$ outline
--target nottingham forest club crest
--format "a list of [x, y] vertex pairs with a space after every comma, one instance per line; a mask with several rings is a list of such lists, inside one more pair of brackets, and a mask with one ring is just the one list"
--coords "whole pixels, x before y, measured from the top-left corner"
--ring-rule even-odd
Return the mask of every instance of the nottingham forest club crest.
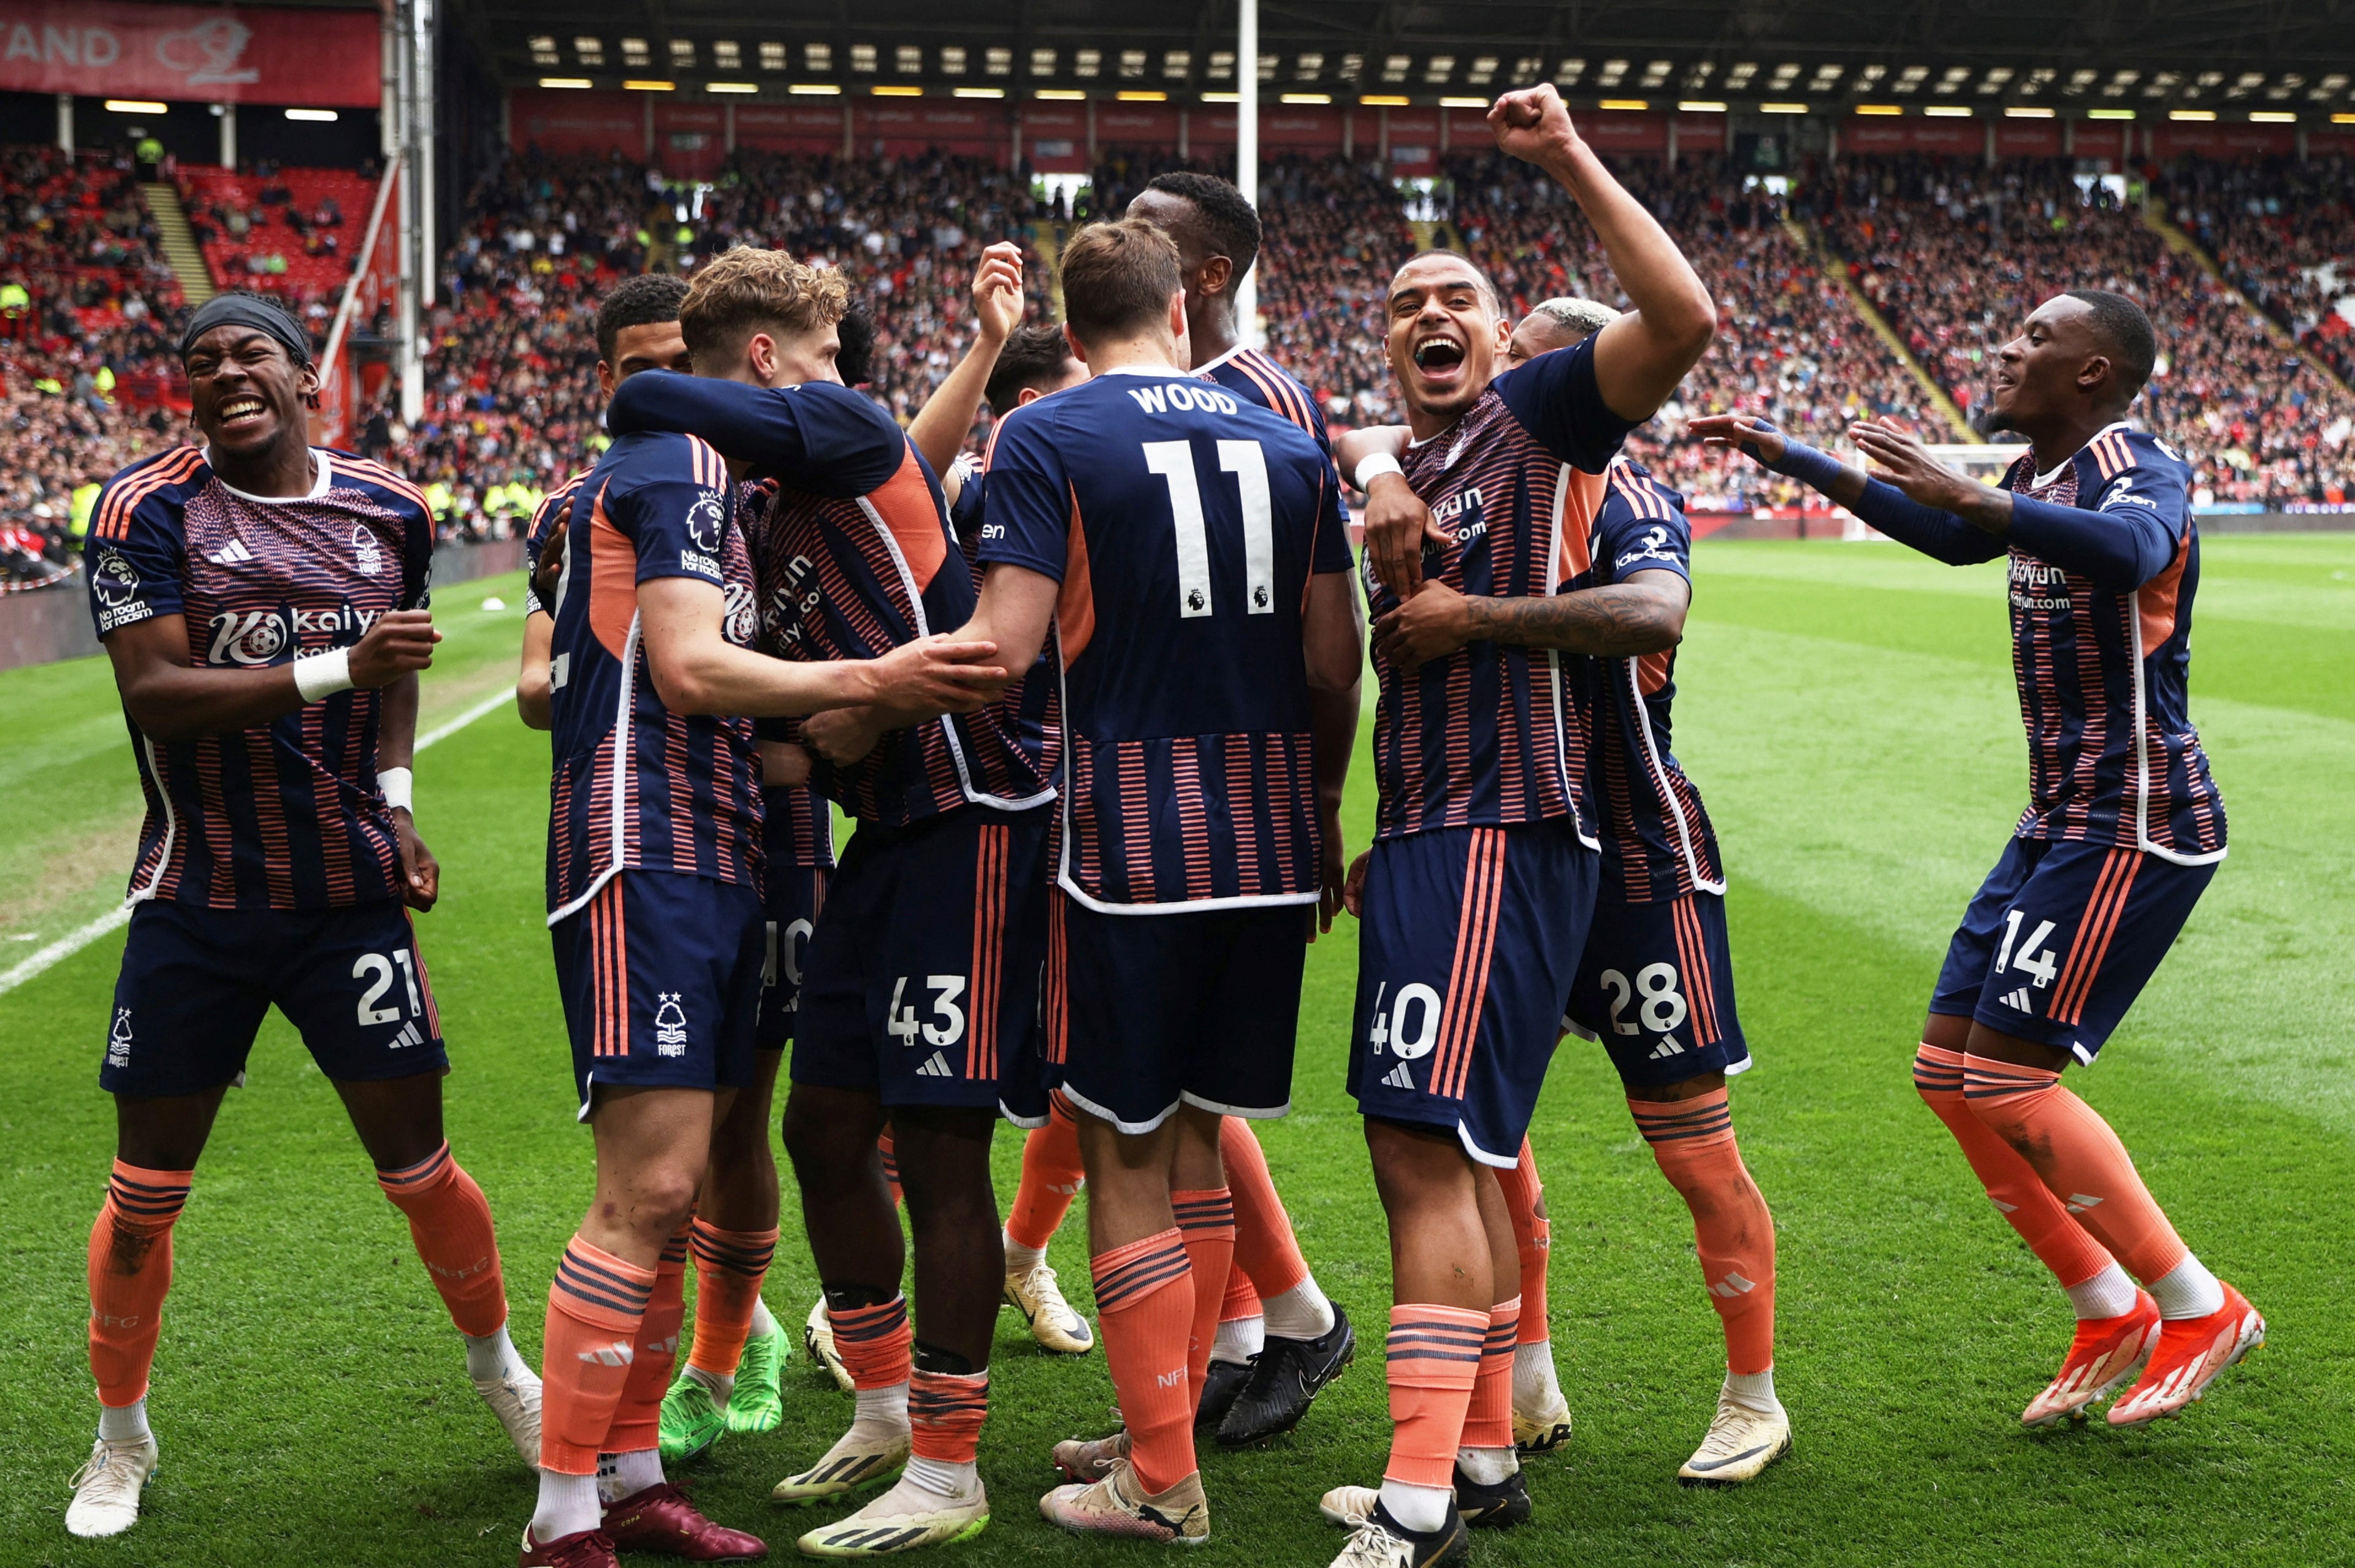
[[363, 524], [355, 524], [351, 536], [354, 569], [359, 576], [375, 577], [382, 569], [382, 552], [373, 533]]
[[661, 1001], [655, 1020], [655, 1039], [659, 1054], [672, 1057], [685, 1055], [687, 1041], [687, 1019], [680, 1005], [681, 993], [658, 993]]
[[131, 1009], [119, 1007], [110, 1033], [106, 1061], [110, 1066], [120, 1068], [127, 1065], [133, 1037], [131, 1022]]

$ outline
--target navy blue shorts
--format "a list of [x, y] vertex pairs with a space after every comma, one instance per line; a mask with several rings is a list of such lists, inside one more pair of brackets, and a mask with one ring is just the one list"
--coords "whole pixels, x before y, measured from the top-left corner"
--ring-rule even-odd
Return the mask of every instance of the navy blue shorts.
[[751, 1085], [764, 946], [759, 895], [750, 885], [675, 872], [625, 868], [613, 875], [581, 908], [551, 927], [556, 970], [570, 1039], [574, 1080], [582, 1120], [591, 1113], [594, 1086], [713, 1089]]
[[131, 918], [99, 1082], [110, 1093], [143, 1097], [186, 1096], [243, 1081], [246, 1059], [267, 1009], [274, 1003], [296, 1028], [325, 1077], [346, 1082], [387, 1080], [447, 1069], [448, 1063], [423, 959], [406, 907], [392, 901], [300, 911], [220, 909], [175, 902], [142, 902]]
[[762, 1050], [783, 1050], [794, 1036], [808, 944], [834, 863], [830, 809], [822, 799], [813, 801], [804, 789], [771, 786], [762, 789], [764, 814], [764, 865], [762, 886], [765, 952], [757, 1044]]
[[2009, 1035], [2070, 1052], [2091, 1064], [2163, 959], [2217, 869], [2214, 863], [2187, 866], [2142, 851], [2083, 843], [2014, 838], [1968, 906], [1950, 945], [1929, 1009], [1934, 1014], [1966, 1016]]
[[1047, 1000], [1047, 1051], [1050, 1080], [1078, 1107], [1133, 1134], [1152, 1130], [1175, 1112], [1181, 1101], [1212, 1112], [1262, 1118], [1287, 1113], [1305, 951], [1316, 910], [1312, 903], [1190, 911], [1165, 906], [1152, 914], [1103, 914], [1057, 890], [1051, 895]]
[[875, 1094], [888, 1106], [996, 1108], [1024, 1126], [1043, 1124], [1048, 1107], [1040, 1062], [1039, 1008], [1045, 922], [1046, 845], [1051, 805], [1018, 812], [967, 805], [902, 828], [861, 821], [827, 885], [824, 908], [808, 947], [790, 1076], [794, 1084]]
[[1723, 895], [1699, 890], [1676, 899], [1634, 904], [1600, 900], [1562, 1022], [1572, 1032], [1603, 1043], [1626, 1086], [1657, 1087], [1712, 1072], [1739, 1073], [1752, 1065], [1736, 1012]]
[[809, 945], [829, 874], [827, 868], [771, 862], [763, 872], [764, 953], [756, 1043], [759, 1049], [780, 1052], [794, 1039]]
[[1437, 829], [1376, 842], [1365, 880], [1358, 984], [1348, 1086], [1364, 1115], [1453, 1130], [1474, 1159], [1499, 1168], [1515, 1167], [1556, 1043], [1596, 903], [1600, 857], [1565, 820], [1506, 827]]

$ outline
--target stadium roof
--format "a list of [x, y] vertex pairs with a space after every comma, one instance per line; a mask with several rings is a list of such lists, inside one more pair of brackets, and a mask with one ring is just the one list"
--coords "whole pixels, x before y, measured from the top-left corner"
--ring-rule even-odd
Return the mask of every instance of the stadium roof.
[[[1598, 0], [1544, 5], [1518, 0], [1264, 0], [1258, 65], [1264, 93], [1344, 103], [1366, 97], [1427, 102], [1550, 79], [1575, 101], [1644, 99], [1658, 108], [1684, 100], [1799, 102], [1826, 112], [1859, 105], [2052, 106], [2062, 112], [2202, 111], [2317, 118], [2355, 106], [2355, 7], [2307, 0]], [[1089, 0], [857, 0], [779, 5], [743, 0], [453, 0], [453, 19], [503, 82], [733, 91], [781, 98], [898, 90], [978, 97], [1165, 95], [1173, 101], [1213, 101], [1235, 89], [1234, 0], [1148, 6]]]

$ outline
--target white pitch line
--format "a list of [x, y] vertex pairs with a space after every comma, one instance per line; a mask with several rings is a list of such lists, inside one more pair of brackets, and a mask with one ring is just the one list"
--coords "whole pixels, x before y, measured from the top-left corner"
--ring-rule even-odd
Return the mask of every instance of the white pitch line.
[[[25, 959], [0, 973], [0, 995], [6, 994], [127, 923], [133, 911], [130, 906], [114, 909], [47, 945]], [[420, 752], [458, 732], [503, 705], [513, 702], [513, 691], [502, 688], [416, 740], [413, 750]]]

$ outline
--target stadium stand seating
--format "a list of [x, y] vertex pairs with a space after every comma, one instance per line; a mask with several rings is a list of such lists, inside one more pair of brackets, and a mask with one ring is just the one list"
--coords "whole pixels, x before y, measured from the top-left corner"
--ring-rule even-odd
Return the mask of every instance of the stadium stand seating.
[[[2037, 298], [2065, 286], [2116, 287], [2150, 307], [2173, 352], [2150, 390], [2147, 418], [2198, 464], [2205, 500], [2271, 507], [2342, 504], [2354, 399], [2267, 329], [2252, 304], [2342, 376], [2355, 371], [2355, 323], [2337, 307], [2355, 288], [2339, 260], [2355, 255], [2355, 193], [2340, 161], [2181, 162], [2152, 175], [2160, 208], [2216, 260], [2220, 277], [2059, 163], [1870, 158], [1799, 173], [1784, 196], [1706, 158], [1630, 160], [1621, 173], [1686, 247], [1717, 294], [1722, 320], [1710, 356], [1630, 448], [1707, 511], [1796, 505], [1796, 488], [1678, 442], [1684, 418], [1740, 408], [1822, 442], [1857, 417], [1892, 416], [1937, 440], [1963, 436], [1852, 301], [1849, 277], [1965, 415], [1982, 401], [1987, 357]], [[682, 268], [740, 241], [783, 247], [842, 267], [879, 328], [872, 392], [907, 418], [967, 344], [969, 275], [981, 249], [1002, 237], [1027, 242], [1034, 311], [1050, 308], [1053, 238], [1070, 225], [999, 165], [950, 155], [861, 161], [745, 150], [699, 193], [621, 158], [510, 159], [476, 184], [443, 257], [442, 296], [429, 323], [427, 410], [412, 429], [373, 409], [357, 440], [429, 488], [455, 535], [503, 533], [597, 440], [593, 304], [613, 278], [648, 267]], [[44, 538], [59, 559], [73, 487], [177, 436], [176, 368], [165, 330], [181, 302], [127, 159], [21, 147], [0, 151], [0, 277], [27, 295], [0, 308], [0, 409], [11, 439], [0, 463], [0, 522]], [[1447, 160], [1426, 209], [1360, 162], [1280, 154], [1263, 166], [1263, 309], [1272, 351], [1314, 389], [1336, 426], [1398, 418], [1382, 348], [1382, 291], [1397, 262], [1426, 244], [1461, 245], [1490, 270], [1515, 312], [1562, 292], [1622, 301], [1586, 227], [1541, 177], [1494, 154]], [[323, 330], [363, 234], [374, 185], [353, 171], [178, 168], [183, 204], [218, 284], [281, 291]], [[1114, 213], [1174, 157], [1110, 152], [1094, 175], [1095, 212]]]

